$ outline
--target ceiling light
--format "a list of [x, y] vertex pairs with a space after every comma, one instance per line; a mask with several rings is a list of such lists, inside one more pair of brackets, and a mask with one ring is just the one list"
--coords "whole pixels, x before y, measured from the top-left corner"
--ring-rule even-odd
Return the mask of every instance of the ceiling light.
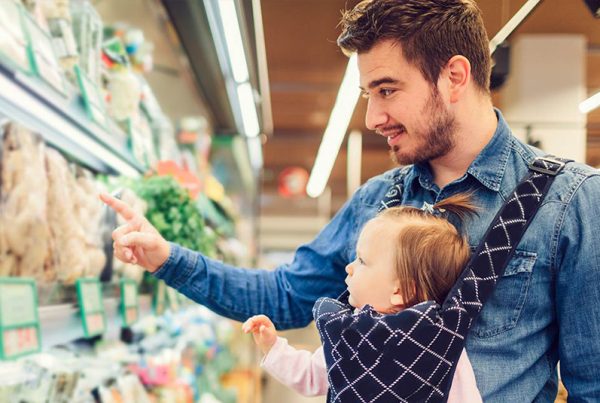
[[497, 47], [509, 37], [512, 33], [524, 20], [542, 0], [528, 0], [519, 10], [492, 39], [489, 45], [490, 53], [493, 54]]
[[249, 82], [248, 82], [237, 85], [237, 93], [240, 105], [244, 129], [246, 136], [251, 137], [256, 137], [260, 132], [258, 118], [254, 101], [253, 91]]
[[579, 104], [579, 109], [581, 113], [586, 114], [599, 107], [600, 105], [600, 92], [597, 93]]
[[217, 2], [221, 18], [229, 58], [234, 80], [240, 84], [249, 80], [249, 75], [248, 70], [237, 13], [233, 0], [218, 0]]
[[262, 168], [263, 162], [262, 147], [262, 143], [260, 137], [247, 138], [247, 144], [250, 161], [252, 166], [255, 170], [259, 170]]
[[323, 191], [329, 178], [330, 174], [346, 132], [351, 118], [360, 94], [359, 83], [359, 76], [356, 53], [349, 60], [343, 80], [341, 85], [326, 129], [307, 185], [307, 194], [312, 197], [318, 197]]
[[[248, 67], [236, 7], [234, 0], [204, 0], [205, 7], [219, 60], [226, 84], [226, 89], [231, 105], [238, 132], [249, 138], [257, 138], [260, 133], [260, 128], [253, 89], [250, 80]], [[251, 153], [249, 149], [250, 158], [252, 158], [251, 165], [257, 169], [262, 168], [262, 153], [258, 154], [256, 150]]]

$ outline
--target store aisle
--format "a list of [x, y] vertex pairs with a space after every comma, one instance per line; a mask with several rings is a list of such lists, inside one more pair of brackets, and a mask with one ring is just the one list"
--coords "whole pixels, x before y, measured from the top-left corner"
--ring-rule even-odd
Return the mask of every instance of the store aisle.
[[[281, 384], [269, 375], [265, 374], [266, 381], [263, 390], [263, 403], [322, 403], [327, 401], [325, 396], [309, 398], [302, 396], [294, 391]], [[306, 328], [283, 332], [279, 332], [279, 336], [288, 338], [290, 344], [298, 348], [303, 348], [313, 352], [320, 344], [319, 336], [313, 322]]]

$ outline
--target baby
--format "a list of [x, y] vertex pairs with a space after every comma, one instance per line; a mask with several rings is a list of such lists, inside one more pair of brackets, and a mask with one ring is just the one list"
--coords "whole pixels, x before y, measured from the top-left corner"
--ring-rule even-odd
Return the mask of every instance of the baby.
[[[340, 299], [351, 306], [354, 311], [352, 315], [356, 320], [363, 314], [394, 315], [423, 301], [434, 301], [441, 304], [468, 262], [470, 251], [468, 242], [445, 217], [449, 212], [461, 220], [476, 211], [468, 195], [460, 194], [423, 209], [403, 206], [385, 210], [366, 223], [361, 232], [356, 246], [356, 259], [346, 266], [346, 275], [347, 292]], [[250, 317], [243, 325], [243, 331], [252, 333], [256, 343], [265, 355], [261, 364], [263, 368], [279, 381], [306, 396], [325, 395], [329, 389], [328, 371], [322, 346], [313, 353], [289, 346], [286, 339], [278, 337], [273, 323], [264, 314]], [[457, 364], [447, 402], [482, 402], [470, 362], [464, 349]]]

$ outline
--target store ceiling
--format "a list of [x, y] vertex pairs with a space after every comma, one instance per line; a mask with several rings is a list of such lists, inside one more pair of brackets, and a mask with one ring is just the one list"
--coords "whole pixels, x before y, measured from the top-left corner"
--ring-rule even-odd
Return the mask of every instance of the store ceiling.
[[[274, 134], [269, 137], [264, 149], [265, 172], [263, 189], [267, 193], [275, 191], [277, 175], [287, 166], [302, 166], [310, 172], [348, 60], [340, 51], [335, 43], [339, 32], [338, 24], [342, 9], [354, 6], [358, 0], [261, 0], [274, 128]], [[514, 35], [525, 33], [577, 33], [587, 35], [590, 47], [588, 58], [588, 93], [594, 93], [600, 89], [600, 19], [594, 19], [582, 0], [544, 0]], [[363, 132], [363, 180], [391, 167], [385, 141], [367, 130], [363, 122], [365, 103], [361, 99], [350, 126]], [[525, 0], [478, 0], [491, 38], [525, 2]], [[346, 161], [343, 145], [329, 182], [335, 198], [342, 200], [346, 197]], [[600, 164], [600, 111], [589, 114], [589, 131], [590, 157], [595, 164]], [[501, 94], [494, 94], [495, 102], [501, 105]], [[597, 149], [598, 158], [594, 160]]]

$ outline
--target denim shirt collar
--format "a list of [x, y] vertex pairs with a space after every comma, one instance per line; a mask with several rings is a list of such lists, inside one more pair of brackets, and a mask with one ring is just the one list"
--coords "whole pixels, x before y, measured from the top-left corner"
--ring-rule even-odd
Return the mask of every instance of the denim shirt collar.
[[[499, 109], [495, 109], [498, 122], [496, 130], [492, 138], [471, 164], [467, 170], [467, 174], [471, 175], [483, 185], [493, 191], [499, 191], [510, 154], [512, 141], [510, 129]], [[407, 178], [408, 183], [412, 183], [417, 178], [423, 188], [432, 188], [433, 178], [428, 163], [415, 164], [412, 171]]]

